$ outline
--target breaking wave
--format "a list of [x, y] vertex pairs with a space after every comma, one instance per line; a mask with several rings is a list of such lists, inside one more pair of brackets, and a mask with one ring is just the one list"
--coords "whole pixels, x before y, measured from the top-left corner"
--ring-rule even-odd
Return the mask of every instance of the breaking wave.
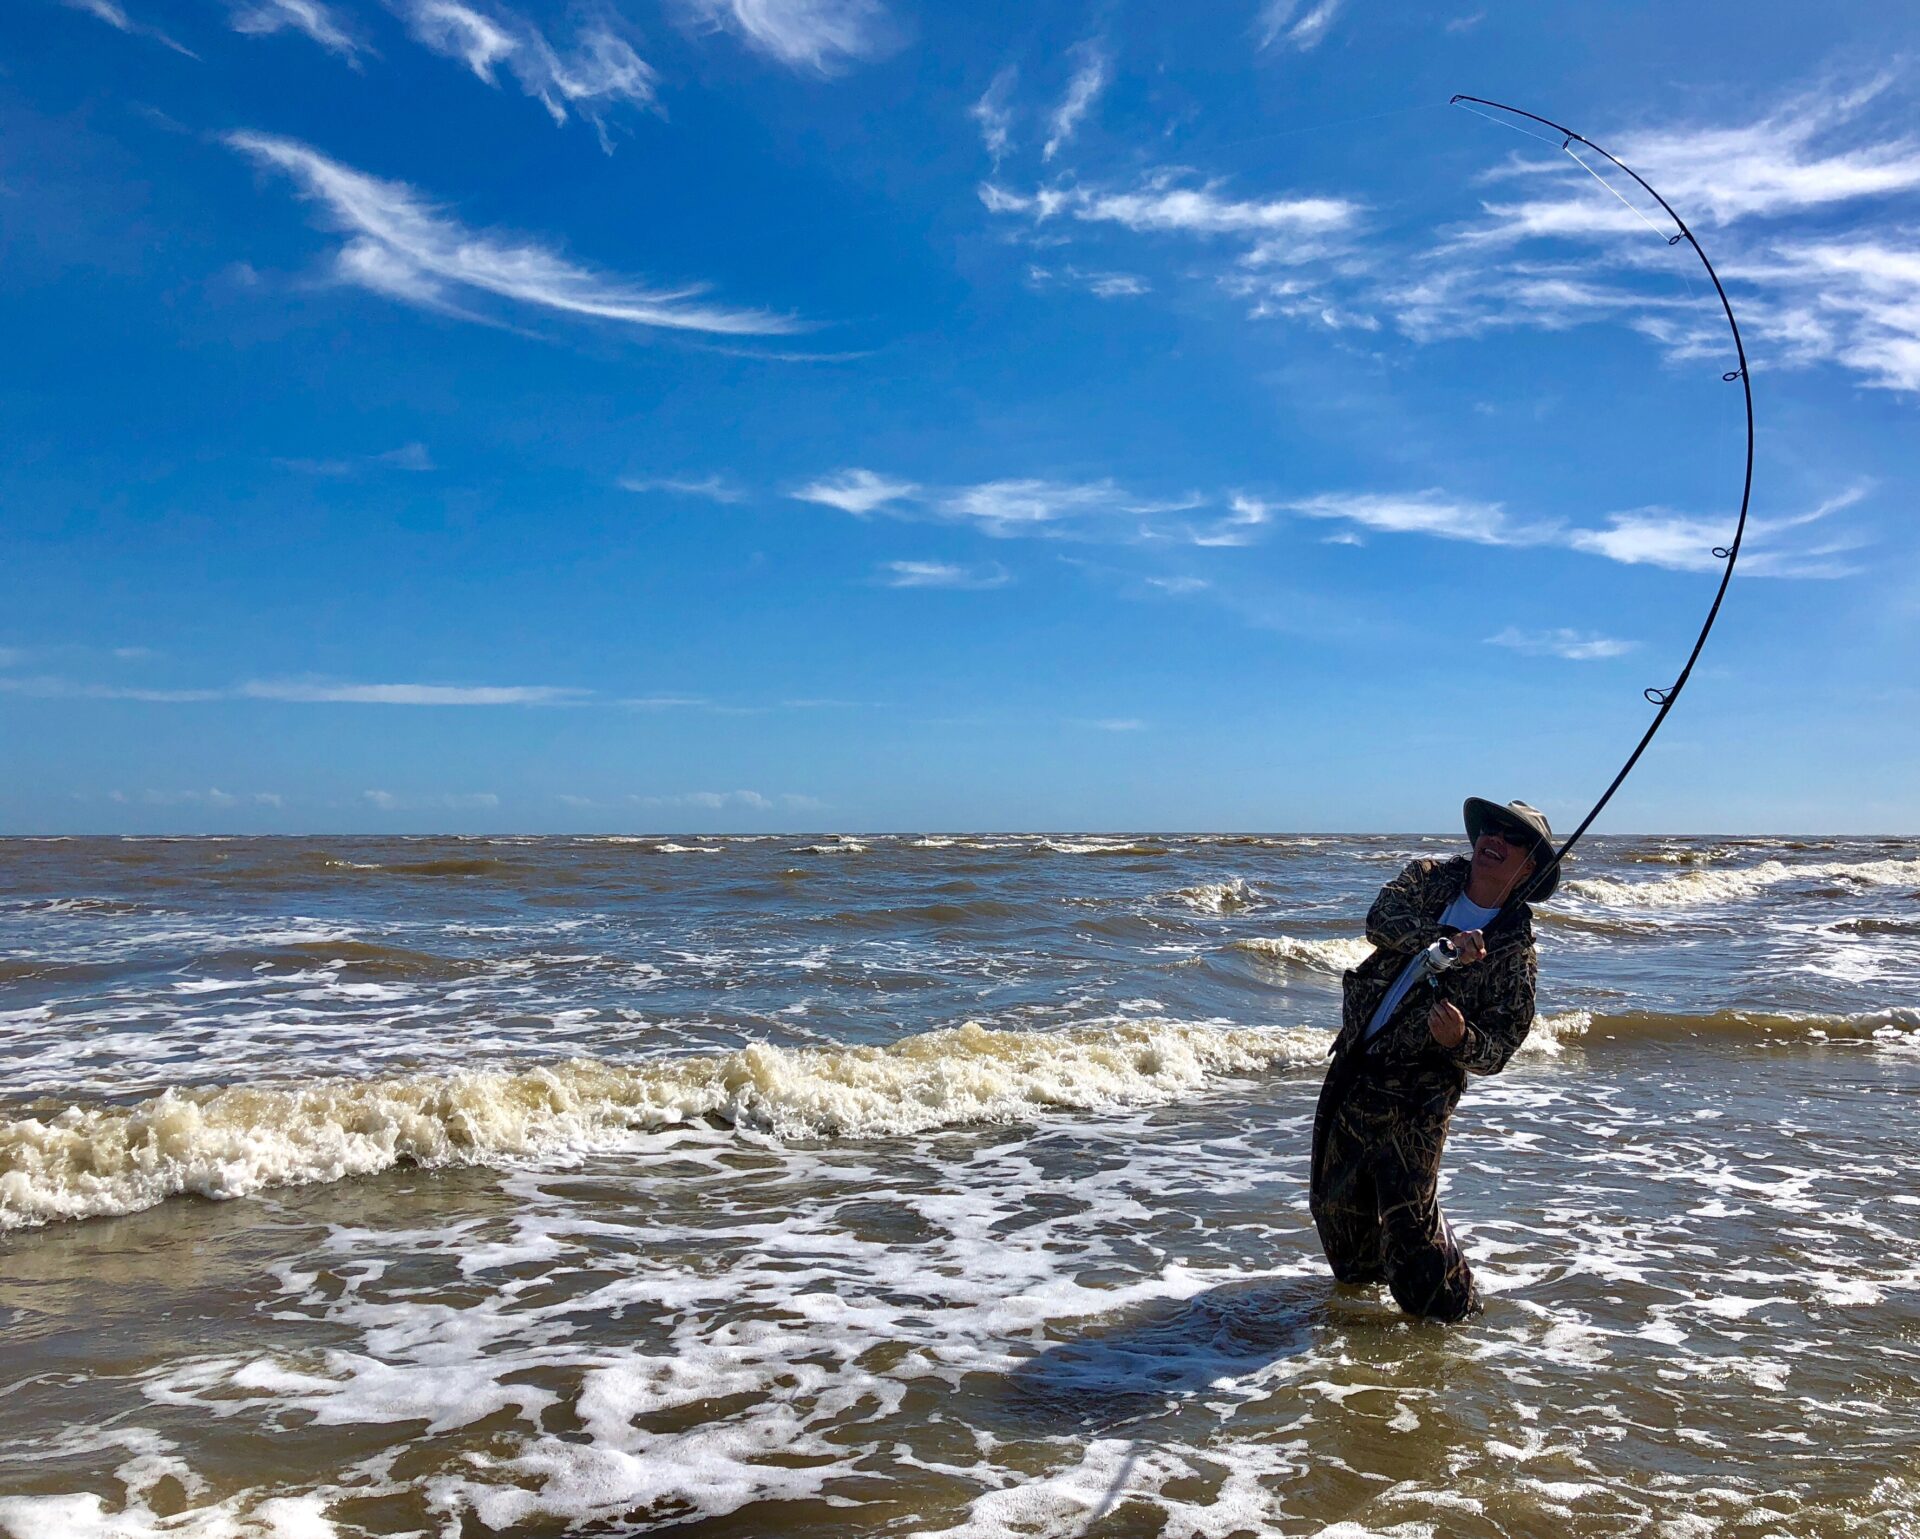
[[1238, 912], [1260, 905], [1262, 901], [1244, 878], [1234, 878], [1224, 882], [1208, 883], [1178, 890], [1172, 895], [1173, 899], [1200, 913], [1219, 915]]
[[0, 1230], [138, 1211], [174, 1196], [236, 1197], [273, 1187], [323, 1183], [400, 1166], [476, 1165], [609, 1147], [639, 1133], [703, 1118], [788, 1139], [909, 1135], [945, 1126], [1028, 1121], [1047, 1111], [1161, 1103], [1193, 1093], [1215, 1078], [1320, 1061], [1327, 1037], [1310, 1028], [1252, 1029], [1166, 1021], [1130, 1021], [1039, 1032], [1002, 1031], [973, 1023], [911, 1036], [889, 1046], [790, 1049], [758, 1044], [736, 1052], [618, 1064], [586, 1058], [516, 1069], [167, 1092], [131, 1106], [72, 1107], [51, 1118], [21, 1117], [0, 1124]]
[[1281, 935], [1268, 937], [1250, 937], [1232, 942], [1233, 948], [1250, 952], [1263, 958], [1317, 972], [1339, 974], [1363, 961], [1373, 950], [1371, 943], [1359, 937], [1338, 937], [1313, 939]]
[[1839, 1014], [1729, 1010], [1699, 1014], [1641, 1011], [1612, 1013], [1574, 1010], [1537, 1017], [1530, 1037], [1546, 1037], [1557, 1047], [1571, 1039], [1716, 1037], [1750, 1042], [1791, 1041], [1810, 1043], [1840, 1040], [1908, 1040], [1920, 1031], [1920, 1007], [1892, 1007], [1878, 1010]]
[[1160, 843], [1092, 840], [1059, 840], [1044, 837], [1031, 847], [1033, 853], [1055, 853], [1100, 856], [1163, 856], [1170, 853], [1168, 846]]
[[1646, 881], [1626, 882], [1604, 878], [1577, 878], [1566, 882], [1567, 893], [1613, 907], [1662, 908], [1735, 901], [1787, 882], [1826, 882], [1860, 886], [1920, 884], [1920, 860], [1884, 860], [1863, 862], [1792, 865], [1769, 859], [1755, 866], [1730, 870], [1697, 869]]

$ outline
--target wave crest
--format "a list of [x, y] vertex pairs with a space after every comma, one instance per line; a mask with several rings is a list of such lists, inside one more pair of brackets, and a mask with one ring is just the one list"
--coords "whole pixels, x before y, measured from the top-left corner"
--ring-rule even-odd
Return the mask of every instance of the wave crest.
[[943, 1126], [1027, 1121], [1046, 1111], [1160, 1103], [1194, 1092], [1216, 1078], [1320, 1060], [1325, 1033], [1307, 1028], [1253, 1029], [1167, 1021], [1128, 1021], [1041, 1032], [1006, 1031], [973, 1023], [911, 1036], [889, 1046], [788, 1049], [759, 1044], [736, 1052], [619, 1064], [583, 1059], [516, 1069], [167, 1092], [130, 1107], [73, 1107], [51, 1118], [22, 1117], [0, 1124], [0, 1230], [137, 1211], [179, 1194], [234, 1198], [271, 1187], [322, 1183], [411, 1163], [426, 1166], [477, 1164], [609, 1147], [639, 1133], [705, 1117], [785, 1138], [909, 1135]]
[[1216, 915], [1239, 912], [1259, 905], [1261, 900], [1245, 879], [1236, 877], [1223, 882], [1201, 884], [1176, 891], [1172, 898], [1197, 912]]
[[1317, 972], [1338, 974], [1358, 965], [1375, 949], [1362, 937], [1304, 938], [1284, 935], [1265, 937], [1250, 937], [1231, 942], [1233, 948], [1250, 952], [1263, 958]]
[[1613, 907], [1663, 908], [1736, 901], [1789, 881], [1826, 881], [1859, 886], [1920, 885], [1920, 860], [1890, 860], [1792, 865], [1772, 859], [1751, 867], [1729, 870], [1695, 869], [1652, 880], [1626, 882], [1605, 878], [1577, 878], [1566, 882], [1566, 893]]

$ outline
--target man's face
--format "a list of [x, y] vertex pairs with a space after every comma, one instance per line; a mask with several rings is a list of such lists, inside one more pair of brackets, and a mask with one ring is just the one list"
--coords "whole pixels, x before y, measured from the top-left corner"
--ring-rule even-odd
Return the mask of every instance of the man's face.
[[1474, 844], [1473, 865], [1475, 872], [1490, 878], [1508, 891], [1531, 874], [1535, 865], [1531, 852], [1531, 838], [1491, 823], [1486, 825]]

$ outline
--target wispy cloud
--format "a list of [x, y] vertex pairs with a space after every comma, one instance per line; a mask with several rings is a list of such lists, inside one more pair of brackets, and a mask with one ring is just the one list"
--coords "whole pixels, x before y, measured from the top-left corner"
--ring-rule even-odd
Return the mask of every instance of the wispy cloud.
[[[1609, 514], [1604, 529], [1580, 529], [1569, 532], [1566, 543], [1572, 548], [1626, 564], [1655, 566], [1682, 572], [1717, 572], [1724, 562], [1714, 551], [1725, 546], [1731, 531], [1729, 518], [1707, 519], [1659, 508]], [[1782, 542], [1782, 534], [1817, 523], [1861, 501], [1872, 488], [1863, 483], [1847, 488], [1804, 513], [1772, 518], [1750, 517], [1738, 569], [1744, 575], [1825, 579], [1853, 575], [1859, 568], [1851, 561], [1836, 559], [1861, 548], [1865, 541], [1854, 532], [1812, 544]]]
[[1509, 627], [1486, 639], [1487, 643], [1504, 647], [1529, 655], [1558, 657], [1576, 661], [1606, 660], [1623, 655], [1636, 647], [1639, 643], [1566, 628], [1558, 628], [1540, 631], [1524, 631], [1515, 627]]
[[979, 127], [983, 144], [996, 167], [1012, 147], [1012, 129], [1013, 117], [1011, 98], [1017, 79], [1017, 68], [1010, 64], [1001, 68], [994, 76], [987, 89], [969, 110], [969, 115]]
[[1188, 526], [1187, 542], [1200, 547], [1237, 547], [1254, 544], [1260, 531], [1271, 522], [1278, 506], [1236, 491], [1230, 498], [1226, 515], [1207, 524]]
[[993, 536], [1035, 532], [1041, 527], [1089, 515], [1133, 511], [1133, 500], [1110, 480], [1079, 484], [1038, 478], [1016, 478], [985, 482], [953, 490], [938, 501], [935, 509], [944, 516], [972, 523]]
[[891, 561], [881, 567], [883, 585], [894, 588], [930, 588], [978, 590], [1005, 586], [1011, 579], [1009, 573], [997, 564], [973, 567], [937, 561]]
[[414, 795], [400, 795], [384, 789], [370, 789], [362, 792], [362, 800], [375, 809], [384, 812], [408, 810], [492, 810], [500, 805], [500, 797], [493, 792], [437, 793]]
[[[1732, 514], [1709, 519], [1656, 507], [1608, 514], [1601, 528], [1571, 526], [1560, 520], [1515, 518], [1502, 505], [1455, 498], [1434, 489], [1410, 494], [1330, 494], [1283, 504], [1287, 510], [1307, 517], [1331, 519], [1381, 533], [1419, 535], [1496, 546], [1556, 546], [1630, 565], [1648, 565], [1683, 572], [1718, 571], [1724, 559], [1713, 552], [1732, 536]], [[1863, 538], [1853, 531], [1813, 544], [1781, 538], [1860, 502], [1872, 488], [1863, 482], [1839, 492], [1805, 514], [1750, 519], [1739, 568], [1745, 576], [1832, 578], [1849, 575], [1857, 568], [1838, 558], [1861, 547]]]
[[194, 806], [226, 811], [244, 805], [281, 807], [286, 799], [279, 793], [262, 791], [236, 794], [217, 787], [203, 789], [170, 789], [149, 788], [134, 795], [117, 789], [107, 793], [107, 800], [123, 805], [136, 801], [144, 805], [165, 807]]
[[261, 36], [288, 30], [299, 32], [323, 48], [340, 56], [356, 68], [365, 45], [353, 36], [337, 12], [321, 0], [235, 0], [230, 9], [230, 22], [234, 30], [246, 35]]
[[1075, 69], [1064, 95], [1049, 119], [1049, 135], [1042, 149], [1042, 159], [1048, 161], [1074, 137], [1080, 124], [1111, 79], [1112, 58], [1097, 40], [1090, 39], [1075, 46], [1071, 51]]
[[228, 136], [228, 144], [257, 163], [290, 176], [306, 197], [323, 206], [331, 224], [348, 238], [335, 257], [336, 277], [400, 302], [472, 317], [460, 304], [473, 299], [498, 299], [552, 313], [635, 326], [728, 334], [781, 333], [797, 329], [794, 320], [765, 312], [726, 309], [700, 302], [705, 285], [653, 291], [624, 278], [596, 273], [535, 242], [486, 235], [462, 225], [405, 183], [378, 179], [337, 162], [293, 140], [243, 131]]
[[1558, 527], [1550, 523], [1519, 521], [1510, 516], [1500, 504], [1455, 499], [1435, 489], [1405, 494], [1327, 494], [1286, 503], [1287, 510], [1312, 518], [1341, 520], [1366, 529], [1392, 533], [1411, 533], [1488, 545], [1536, 545], [1554, 541]]
[[968, 524], [994, 537], [1059, 533], [1124, 519], [1149, 519], [1197, 508], [1205, 500], [1195, 495], [1171, 501], [1146, 501], [1111, 480], [1069, 481], [1037, 477], [1004, 478], [963, 485], [927, 486], [858, 469], [839, 472], [792, 493], [795, 498], [834, 507], [861, 517], [881, 511], [892, 516]]
[[1144, 730], [1147, 724], [1144, 720], [1133, 718], [1097, 718], [1093, 719], [1076, 719], [1070, 723], [1081, 728], [1110, 732], [1132, 732]]
[[546, 686], [457, 686], [415, 683], [328, 683], [294, 680], [257, 680], [242, 684], [233, 693], [242, 698], [309, 704], [344, 703], [413, 706], [516, 706], [568, 704], [584, 699], [584, 690]]
[[886, 9], [875, 0], [685, 0], [686, 9], [699, 21], [714, 29], [734, 32], [749, 48], [790, 68], [824, 76], [838, 73], [849, 65], [878, 56], [892, 47], [895, 32]]
[[1320, 0], [1303, 15], [1298, 15], [1300, 0], [1266, 0], [1259, 10], [1254, 29], [1260, 48], [1265, 49], [1281, 44], [1303, 51], [1310, 50], [1322, 41], [1344, 0]]
[[53, 675], [16, 676], [0, 677], [0, 692], [32, 698], [115, 700], [164, 704], [205, 702], [230, 697], [231, 691], [219, 689], [171, 689], [136, 687], [75, 680]]
[[1155, 588], [1174, 596], [1186, 596], [1206, 590], [1212, 586], [1208, 580], [1191, 576], [1174, 576], [1172, 577], [1149, 577], [1145, 579], [1148, 586]]
[[1101, 299], [1113, 299], [1139, 297], [1151, 292], [1151, 284], [1137, 274], [1107, 271], [1090, 271], [1071, 264], [1055, 269], [1033, 264], [1029, 269], [1029, 278], [1038, 288], [1059, 282], [1079, 287]]
[[1190, 187], [1180, 182], [1191, 173], [1162, 169], [1133, 190], [1117, 191], [1091, 186], [1044, 187], [1029, 195], [1015, 193], [991, 183], [982, 186], [980, 197], [989, 210], [996, 213], [1023, 214], [1040, 223], [1064, 215], [1080, 221], [1114, 223], [1136, 233], [1171, 233], [1202, 237], [1226, 235], [1264, 237], [1287, 234], [1322, 235], [1351, 227], [1361, 209], [1346, 199], [1314, 196], [1243, 199], [1226, 196], [1219, 181]]
[[855, 515], [864, 517], [889, 505], [917, 495], [920, 489], [915, 483], [885, 477], [867, 469], [851, 468], [813, 482], [791, 493], [794, 499], [830, 506]]
[[369, 470], [391, 470], [414, 473], [431, 472], [437, 468], [424, 444], [413, 442], [394, 449], [368, 455], [324, 458], [281, 457], [274, 460], [279, 466], [305, 474], [324, 477], [347, 477]]
[[147, 37], [184, 56], [198, 60], [199, 56], [158, 29], [135, 20], [117, 0], [60, 0], [66, 7], [92, 16], [117, 30], [132, 36]]
[[629, 800], [637, 805], [660, 808], [695, 808], [705, 810], [736, 809], [763, 813], [781, 809], [792, 810], [816, 809], [824, 805], [816, 797], [795, 793], [766, 794], [752, 789], [725, 790], [698, 790], [668, 794], [631, 796]]
[[748, 494], [746, 489], [724, 476], [716, 473], [700, 478], [653, 478], [623, 477], [618, 483], [623, 489], [638, 493], [668, 492], [678, 496], [702, 498], [724, 504], [736, 504], [746, 501]]
[[620, 104], [649, 108], [655, 103], [657, 75], [603, 13], [580, 29], [570, 50], [562, 54], [531, 21], [504, 6], [481, 0], [393, 0], [414, 39], [426, 47], [462, 64], [487, 85], [498, 85], [498, 68], [504, 66], [526, 93], [544, 106], [556, 124], [565, 124], [572, 109], [594, 125], [603, 149], [611, 150], [607, 114]]
[[[1731, 125], [1697, 124], [1609, 135], [1610, 148], [1648, 177], [1699, 231], [1712, 232], [1715, 260], [1732, 285], [1750, 350], [1761, 367], [1837, 363], [1878, 388], [1920, 392], [1920, 261], [1911, 254], [1912, 231], [1879, 224], [1878, 204], [1920, 190], [1920, 143], [1897, 113], [1877, 135], [1868, 126], [1868, 111], [1889, 89], [1890, 74], [1851, 90], [1823, 89], [1790, 99], [1755, 120]], [[1661, 245], [1672, 224], [1631, 181], [1591, 155], [1579, 166], [1566, 156], [1520, 154], [1488, 173], [1489, 185], [1520, 194], [1489, 196], [1478, 219], [1456, 230], [1415, 263], [1412, 277], [1380, 287], [1377, 300], [1415, 340], [1475, 334], [1495, 327], [1559, 328], [1599, 320], [1624, 320], [1680, 358], [1725, 356], [1729, 340], [1709, 291], [1679, 299], [1678, 281], [1695, 273], [1691, 252]]]

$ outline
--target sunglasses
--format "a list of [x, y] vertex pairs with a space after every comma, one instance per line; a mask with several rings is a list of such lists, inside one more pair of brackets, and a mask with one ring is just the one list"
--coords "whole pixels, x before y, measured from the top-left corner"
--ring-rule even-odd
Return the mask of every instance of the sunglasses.
[[1497, 836], [1510, 846], [1524, 850], [1531, 850], [1536, 842], [1536, 835], [1530, 830], [1523, 830], [1515, 826], [1488, 822], [1482, 827], [1482, 836], [1491, 835]]

